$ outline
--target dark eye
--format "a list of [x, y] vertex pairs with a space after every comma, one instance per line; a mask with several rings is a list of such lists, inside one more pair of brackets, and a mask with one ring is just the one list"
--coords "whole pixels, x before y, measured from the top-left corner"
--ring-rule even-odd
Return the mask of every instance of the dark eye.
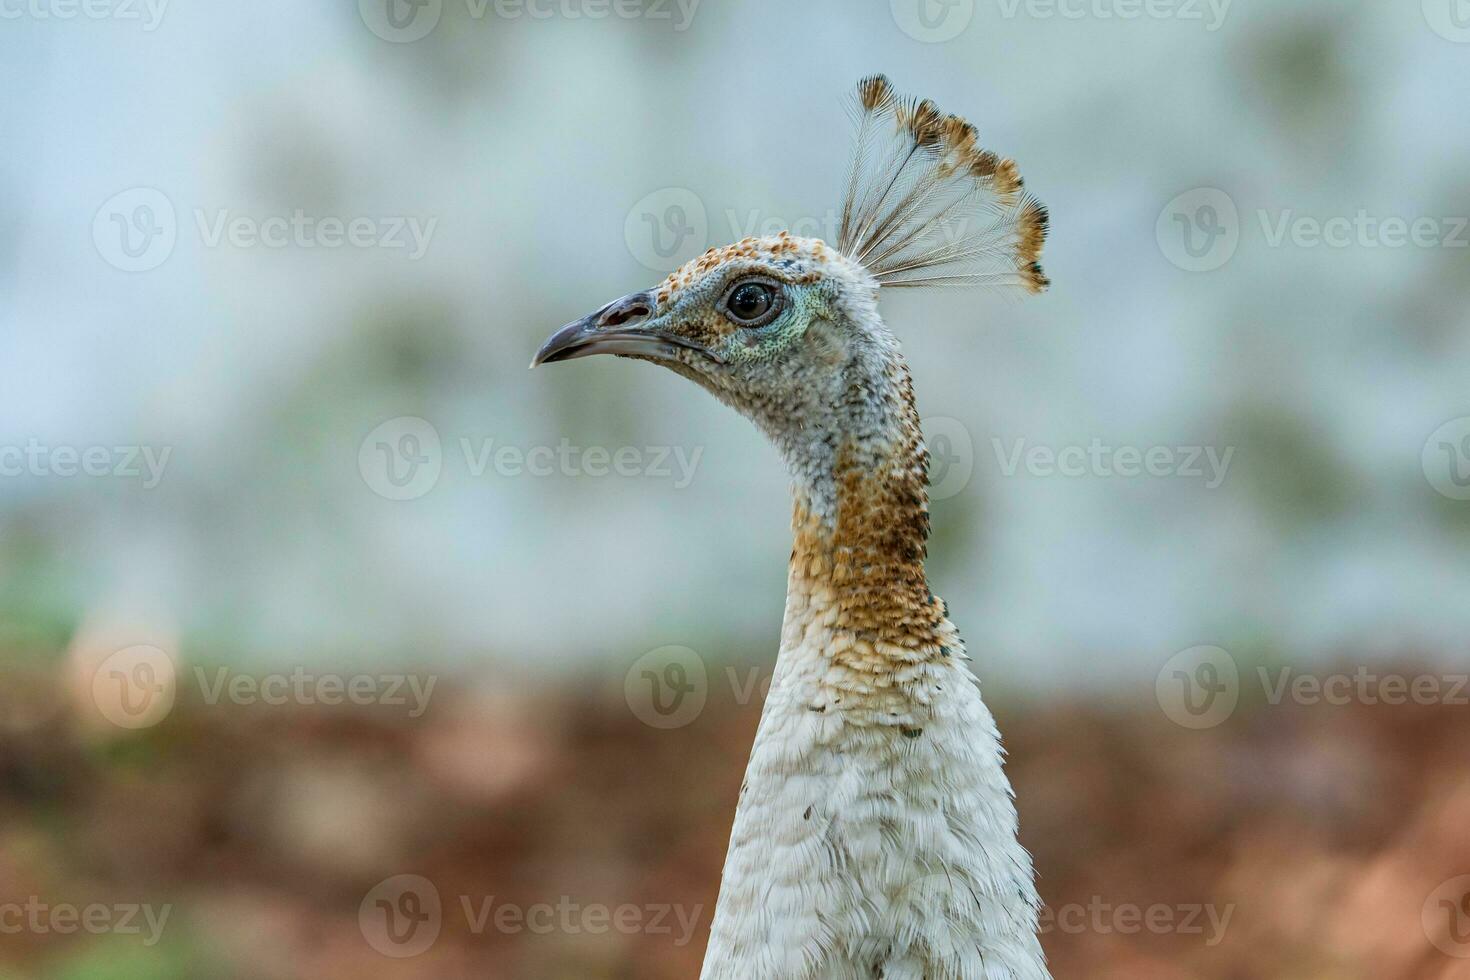
[[731, 319], [742, 326], [759, 326], [773, 319], [779, 308], [779, 293], [773, 285], [763, 282], [749, 281], [737, 285], [730, 293], [725, 305], [728, 314]]

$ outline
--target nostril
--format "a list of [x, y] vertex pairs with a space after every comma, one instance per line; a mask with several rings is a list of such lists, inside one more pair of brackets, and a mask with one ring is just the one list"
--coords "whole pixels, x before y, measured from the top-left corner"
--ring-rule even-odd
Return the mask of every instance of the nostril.
[[650, 315], [652, 310], [646, 303], [640, 300], [632, 300], [618, 303], [607, 309], [599, 319], [599, 326], [606, 327], [612, 327], [619, 326], [633, 319], [646, 317]]

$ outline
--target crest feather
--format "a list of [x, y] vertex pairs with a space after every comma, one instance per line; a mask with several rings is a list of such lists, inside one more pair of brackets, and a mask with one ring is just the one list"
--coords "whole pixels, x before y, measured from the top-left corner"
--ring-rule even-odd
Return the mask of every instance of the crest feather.
[[856, 90], [856, 139], [841, 216], [838, 248], [866, 268], [882, 286], [956, 285], [1017, 285], [1035, 294], [1050, 285], [1038, 262], [1048, 227], [1047, 210], [1022, 190], [1023, 183], [1015, 163], [979, 146], [977, 129], [961, 117], [942, 113], [932, 101], [900, 97], [883, 74], [861, 79]]

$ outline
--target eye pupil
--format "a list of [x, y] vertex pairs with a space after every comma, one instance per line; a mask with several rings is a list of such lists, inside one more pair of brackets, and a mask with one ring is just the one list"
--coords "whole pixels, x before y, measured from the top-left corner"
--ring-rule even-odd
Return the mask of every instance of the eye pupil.
[[728, 305], [729, 311], [735, 319], [748, 321], [758, 319], [769, 311], [774, 301], [773, 291], [770, 286], [760, 283], [747, 283], [738, 287], [729, 298]]

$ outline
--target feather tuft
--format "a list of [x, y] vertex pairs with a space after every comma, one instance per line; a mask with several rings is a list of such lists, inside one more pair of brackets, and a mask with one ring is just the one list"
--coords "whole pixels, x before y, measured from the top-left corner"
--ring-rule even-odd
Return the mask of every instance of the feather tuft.
[[881, 74], [876, 74], [860, 80], [858, 88], [860, 102], [865, 112], [874, 112], [884, 105], [891, 104], [894, 99], [894, 93], [889, 79]]
[[884, 286], [957, 285], [1017, 286], [1036, 294], [1050, 284], [1038, 263], [1048, 229], [1048, 212], [1037, 200], [1022, 194], [1023, 182], [1015, 162], [979, 146], [977, 128], [959, 116], [942, 113], [933, 101], [898, 97], [886, 76], [873, 74], [858, 83], [856, 105], [857, 134], [841, 218], [839, 249], [862, 265]]

